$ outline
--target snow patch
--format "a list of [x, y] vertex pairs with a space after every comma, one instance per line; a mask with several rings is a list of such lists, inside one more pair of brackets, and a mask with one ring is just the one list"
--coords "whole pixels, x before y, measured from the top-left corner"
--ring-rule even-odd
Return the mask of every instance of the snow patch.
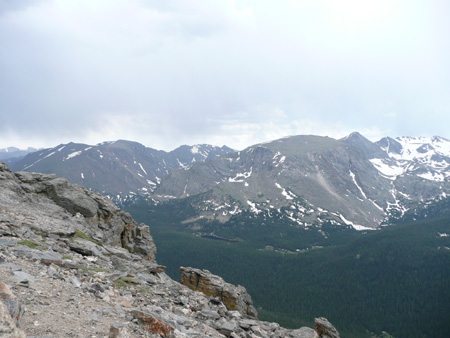
[[199, 147], [198, 145], [194, 145], [191, 149], [192, 150], [190, 150], [192, 154], [196, 154], [199, 153]]
[[275, 183], [275, 186], [283, 191], [281, 193], [286, 199], [291, 200], [298, 197], [296, 195], [289, 191], [289, 192], [279, 184], [277, 183]]
[[339, 214], [339, 216], [343, 222], [347, 225], [348, 225], [352, 226], [355, 230], [359, 231], [368, 230], [374, 230], [374, 229], [360, 225], [355, 224], [352, 222], [348, 220], [341, 214]]
[[81, 151], [75, 151], [77, 152], [73, 152], [67, 156], [64, 160], [67, 160], [75, 157], [81, 154], [83, 152]]
[[228, 182], [244, 182], [244, 179], [246, 179], [250, 177], [252, 173], [252, 167], [251, 167], [249, 172], [242, 173], [238, 173], [234, 178], [230, 178], [229, 177]]
[[406, 170], [402, 166], [394, 165], [390, 165], [386, 163], [383, 159], [370, 159], [370, 161], [380, 173], [384, 176], [389, 179], [394, 180], [400, 175], [404, 174]]
[[441, 182], [445, 181], [445, 176], [441, 173], [437, 173], [435, 172], [433, 173], [429, 171], [426, 173], [422, 174], [418, 174], [419, 177], [432, 181]]
[[138, 163], [138, 164], [141, 169], [145, 174], [146, 175], [148, 175], [144, 168], [143, 167], [141, 163]]
[[250, 211], [251, 211], [256, 214], [258, 214], [262, 211], [258, 209], [257, 210], [256, 204], [248, 200], [247, 199], [247, 203], [250, 207]]
[[23, 170], [24, 170], [28, 169], [36, 164], [42, 160], [42, 159], [43, 158], [39, 159], [33, 163], [28, 166], [24, 167]]
[[359, 185], [356, 180], [356, 175], [350, 170], [349, 172], [352, 179], [354, 183], [359, 190], [362, 195], [366, 200], [367, 198], [367, 197], [363, 190]]
[[450, 141], [443, 138], [437, 137], [400, 137], [395, 139], [401, 144], [402, 148], [401, 153], [399, 154], [390, 153], [389, 156], [398, 159], [409, 160], [424, 159], [428, 159], [435, 153], [446, 156], [450, 156]]
[[185, 170], [189, 169], [189, 166], [186, 165], [179, 161], [179, 159], [177, 159], [177, 161], [180, 167], [184, 169]]
[[52, 152], [45, 156], [44, 158], [47, 158], [55, 154], [55, 150], [54, 152]]
[[277, 167], [283, 163], [285, 163], [283, 162], [287, 159], [286, 158], [285, 156], [282, 156], [279, 161], [275, 166], [276, 167]]

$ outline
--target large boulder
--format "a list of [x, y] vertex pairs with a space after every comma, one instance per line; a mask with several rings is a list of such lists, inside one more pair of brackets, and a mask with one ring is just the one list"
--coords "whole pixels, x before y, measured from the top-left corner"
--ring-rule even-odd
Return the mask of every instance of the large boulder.
[[222, 278], [211, 273], [207, 270], [203, 270], [187, 267], [180, 267], [181, 278], [180, 283], [195, 291], [199, 291], [210, 297], [217, 297], [221, 300], [228, 310], [233, 311], [237, 311], [243, 315], [243, 316], [258, 319], [258, 314], [254, 306], [251, 297], [243, 286], [236, 286], [225, 282]]
[[340, 336], [337, 330], [336, 329], [326, 318], [321, 317], [315, 319], [315, 330], [319, 338], [340, 338]]

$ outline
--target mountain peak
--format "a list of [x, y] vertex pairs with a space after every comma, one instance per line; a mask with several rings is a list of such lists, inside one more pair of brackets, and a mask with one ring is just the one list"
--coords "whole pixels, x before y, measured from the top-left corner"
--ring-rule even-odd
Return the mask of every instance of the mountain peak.
[[347, 136], [339, 140], [346, 144], [351, 146], [361, 151], [369, 158], [379, 157], [384, 157], [386, 156], [379, 146], [373, 143], [358, 132], [352, 132]]
[[385, 137], [374, 143], [376, 144], [384, 151], [388, 154], [391, 153], [400, 154], [402, 150], [402, 146], [400, 142], [396, 139], [394, 139], [390, 137]]
[[348, 135], [342, 138], [341, 140], [356, 139], [362, 139], [367, 140], [363, 135], [356, 131], [352, 132]]

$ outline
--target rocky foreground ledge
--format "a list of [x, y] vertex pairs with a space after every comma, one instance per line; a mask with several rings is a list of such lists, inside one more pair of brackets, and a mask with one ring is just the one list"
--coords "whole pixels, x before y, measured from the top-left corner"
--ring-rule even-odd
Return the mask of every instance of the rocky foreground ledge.
[[156, 249], [147, 225], [136, 223], [129, 214], [122, 211], [104, 197], [53, 175], [30, 173], [13, 173], [0, 161], [0, 337], [117, 337], [292, 337], [340, 337], [335, 328], [324, 318], [317, 318], [315, 329], [305, 327], [295, 330], [286, 329], [275, 323], [259, 321], [251, 299], [243, 287], [236, 287], [204, 270], [181, 268], [183, 284], [174, 281], [165, 274], [165, 268], [155, 262]]

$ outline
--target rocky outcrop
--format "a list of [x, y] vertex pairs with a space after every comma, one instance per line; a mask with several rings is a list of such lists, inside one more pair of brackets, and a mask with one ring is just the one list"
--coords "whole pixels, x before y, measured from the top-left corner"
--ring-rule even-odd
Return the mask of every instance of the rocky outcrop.
[[[4, 231], [20, 232], [24, 229], [29, 229], [42, 236], [49, 236], [60, 240], [77, 238], [77, 241], [87, 241], [101, 243], [105, 251], [108, 251], [108, 247], [122, 247], [132, 254], [138, 254], [151, 262], [155, 262], [156, 249], [147, 225], [136, 223], [129, 214], [116, 207], [111, 201], [97, 193], [88, 190], [80, 186], [71, 184], [66, 180], [52, 175], [22, 172], [13, 174], [4, 163], [0, 163], [0, 189], [7, 191], [0, 198], [0, 224], [8, 225], [8, 231], [3, 225]], [[90, 255], [92, 251], [87, 251], [85, 255]]]
[[[291, 330], [284, 328], [277, 324], [257, 320], [257, 314], [250, 297], [243, 287], [231, 285], [206, 271], [182, 267], [186, 286], [170, 279], [165, 273], [165, 267], [158, 265], [154, 259], [156, 250], [147, 226], [135, 222], [130, 215], [120, 210], [102, 196], [51, 175], [20, 173], [13, 174], [4, 164], [0, 164], [0, 335], [7, 337], [25, 337], [16, 325], [29, 336], [46, 337], [176, 337], [250, 337], [307, 338], [328, 334], [328, 322], [321, 319], [316, 331], [310, 328]], [[192, 291], [192, 285], [203, 292]]]
[[246, 291], [245, 287], [239, 285], [235, 286], [224, 281], [221, 277], [214, 275], [207, 270], [203, 270], [187, 267], [180, 267], [180, 272], [181, 276], [180, 283], [195, 291], [199, 291], [210, 297], [216, 297], [221, 301], [222, 301], [228, 310], [232, 311], [236, 310], [244, 316], [257, 319], [258, 315], [250, 295]]
[[337, 330], [336, 329], [326, 318], [321, 317], [315, 319], [315, 330], [320, 338], [340, 338], [340, 336]]

